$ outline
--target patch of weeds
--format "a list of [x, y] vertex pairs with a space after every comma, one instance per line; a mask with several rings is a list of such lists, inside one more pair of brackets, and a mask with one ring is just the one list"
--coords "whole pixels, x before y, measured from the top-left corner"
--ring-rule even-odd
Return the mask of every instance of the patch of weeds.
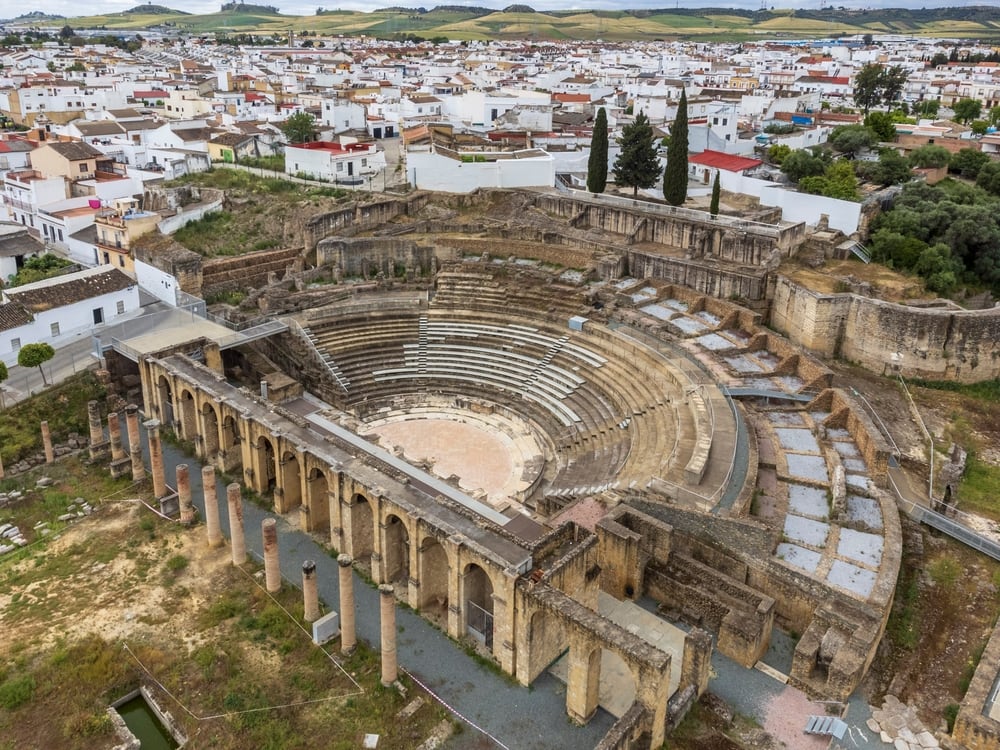
[[34, 678], [30, 675], [19, 675], [8, 679], [0, 685], [0, 706], [8, 710], [12, 710], [30, 701], [34, 692], [36, 685]]
[[953, 731], [956, 719], [960, 709], [960, 705], [956, 703], [950, 703], [944, 707], [943, 714], [947, 723], [947, 731], [950, 735]]

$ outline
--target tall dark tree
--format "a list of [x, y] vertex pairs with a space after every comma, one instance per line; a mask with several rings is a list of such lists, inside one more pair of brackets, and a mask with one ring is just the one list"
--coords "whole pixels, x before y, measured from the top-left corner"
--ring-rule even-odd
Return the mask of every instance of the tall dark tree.
[[587, 189], [592, 193], [603, 193], [607, 184], [608, 161], [608, 132], [606, 110], [602, 107], [598, 111], [595, 121], [592, 137], [588, 162], [587, 181]]
[[721, 195], [720, 173], [716, 169], [713, 185], [710, 206], [710, 213], [713, 217], [718, 215], [719, 211]]
[[898, 99], [903, 90], [907, 77], [907, 73], [905, 69], [900, 66], [894, 66], [883, 69], [881, 77], [881, 99], [885, 104], [890, 105]]
[[637, 195], [639, 188], [645, 189], [655, 186], [661, 171], [653, 143], [654, 139], [652, 127], [644, 113], [640, 110], [634, 121], [623, 128], [621, 137], [617, 139], [621, 150], [613, 166], [613, 173], [617, 185], [633, 187], [633, 196]]
[[956, 119], [966, 124], [973, 120], [979, 118], [982, 110], [982, 103], [976, 99], [966, 98], [955, 103], [952, 108]]
[[685, 200], [687, 196], [688, 172], [688, 118], [686, 92], [682, 90], [677, 110], [677, 114], [671, 130], [670, 139], [667, 151], [667, 163], [664, 171], [663, 192], [665, 200], [671, 205], [680, 206]]
[[863, 67], [855, 77], [854, 93], [854, 101], [863, 111], [866, 116], [871, 108], [881, 102], [882, 82], [882, 65], [868, 64]]

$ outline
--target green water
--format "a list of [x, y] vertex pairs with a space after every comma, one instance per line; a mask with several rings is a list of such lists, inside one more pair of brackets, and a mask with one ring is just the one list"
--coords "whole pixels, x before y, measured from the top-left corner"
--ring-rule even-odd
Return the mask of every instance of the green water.
[[132, 733], [139, 739], [142, 750], [174, 750], [179, 745], [162, 725], [141, 694], [116, 708]]

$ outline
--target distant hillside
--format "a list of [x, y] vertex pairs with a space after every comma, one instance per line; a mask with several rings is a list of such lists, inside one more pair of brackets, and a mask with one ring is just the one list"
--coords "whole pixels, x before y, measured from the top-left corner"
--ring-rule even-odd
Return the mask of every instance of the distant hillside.
[[[317, 9], [315, 16], [283, 16], [275, 6], [227, 1], [218, 12], [198, 15], [186, 14], [160, 5], [136, 6], [130, 11], [67, 20], [74, 28], [139, 29], [166, 24], [180, 31], [204, 34], [213, 32], [276, 35], [305, 31], [320, 35], [365, 35], [385, 39], [512, 40], [601, 40], [610, 42], [697, 39], [708, 41], [740, 41], [748, 39], [837, 37], [861, 35], [898, 34], [913, 36], [976, 39], [995, 42], [1000, 40], [1000, 7], [980, 6], [949, 8], [852, 10], [828, 8], [820, 10], [777, 9], [773, 10], [743, 10], [728, 8], [685, 8], [635, 9], [590, 11], [579, 9], [539, 12], [524, 4], [509, 5], [503, 10], [457, 5], [440, 5], [430, 10], [397, 6], [365, 12]], [[22, 17], [22, 23], [58, 18], [35, 13]]]
[[64, 20], [65, 16], [53, 14], [49, 14], [38, 11], [33, 11], [26, 14], [21, 15], [15, 18], [10, 19], [10, 23], [27, 22], [33, 22], [51, 20]]
[[160, 5], [149, 4], [147, 5], [139, 5], [122, 12], [123, 14], [144, 15], [192, 15], [183, 11], [174, 10]]

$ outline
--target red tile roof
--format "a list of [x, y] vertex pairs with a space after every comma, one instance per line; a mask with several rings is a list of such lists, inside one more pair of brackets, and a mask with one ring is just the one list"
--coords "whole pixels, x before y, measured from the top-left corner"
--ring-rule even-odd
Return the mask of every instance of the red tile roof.
[[762, 160], [738, 156], [712, 150], [706, 150], [699, 154], [689, 155], [688, 159], [689, 163], [697, 164], [730, 172], [742, 172], [762, 164]]

